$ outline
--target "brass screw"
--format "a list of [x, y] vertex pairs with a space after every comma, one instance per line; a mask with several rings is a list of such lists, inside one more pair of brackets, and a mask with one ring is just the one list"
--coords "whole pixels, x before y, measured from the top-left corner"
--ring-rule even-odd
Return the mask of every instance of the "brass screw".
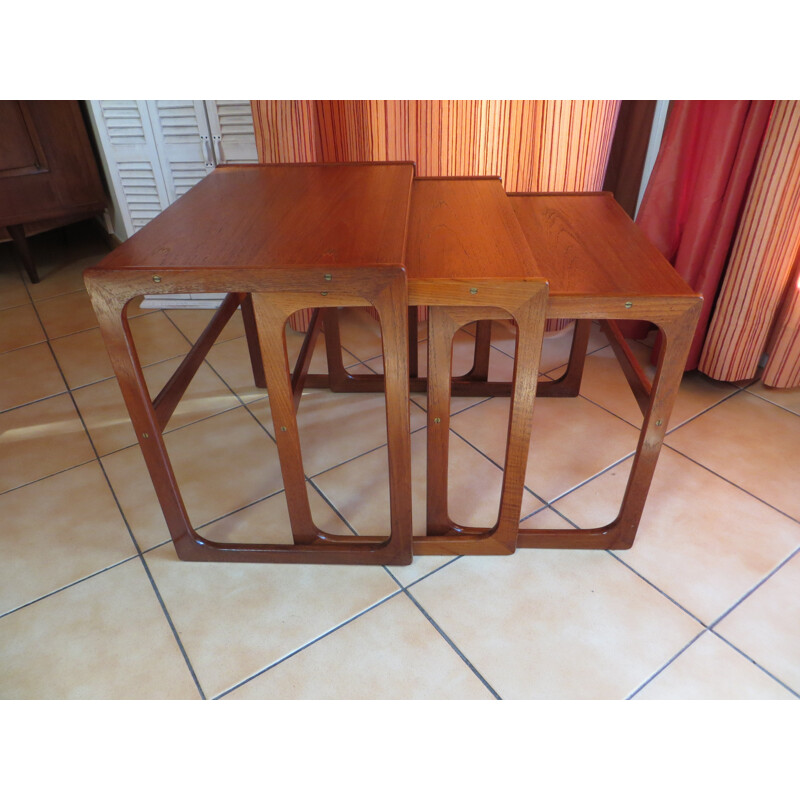
[[145, 439], [149, 438], [149, 434], [145, 432], [146, 433], [142, 433], [142, 438]]
[[470, 293], [474, 295], [477, 294], [478, 290], [477, 288], [473, 287], [469, 289]]
[[655, 422], [656, 427], [660, 427], [663, 423], [664, 422], [660, 419]]
[[434, 420], [435, 423], [438, 424], [441, 422], [441, 418], [437, 417]]
[[327, 296], [328, 294], [328, 292], [321, 292], [322, 297], [323, 296]]
[[331, 281], [332, 279], [332, 275], [330, 274], [326, 274], [325, 273], [324, 278], [327, 281]]
[[633, 305], [634, 304], [630, 301], [627, 301], [625, 304], [625, 308], [631, 308]]
[[153, 282], [156, 283], [160, 283], [162, 279], [161, 278], [160, 276], [156, 275], [157, 276], [153, 276]]
[[281, 430], [282, 432], [286, 432], [287, 431], [287, 427], [285, 426], [281, 426]]

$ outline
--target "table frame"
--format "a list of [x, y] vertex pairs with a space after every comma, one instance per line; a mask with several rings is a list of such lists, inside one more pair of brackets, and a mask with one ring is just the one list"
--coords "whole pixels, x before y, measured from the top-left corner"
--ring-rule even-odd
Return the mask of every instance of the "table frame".
[[[342, 267], [330, 266], [255, 269], [218, 267], [205, 270], [166, 268], [157, 273], [139, 268], [88, 268], [85, 280], [118, 382], [178, 556], [183, 560], [204, 561], [406, 565], [412, 561], [410, 443], [406, 310], [407, 291], [403, 266]], [[382, 322], [386, 371], [386, 398], [391, 518], [389, 535], [364, 537], [332, 535], [317, 528], [311, 519], [296, 417], [303, 376], [296, 370], [290, 379], [284, 329], [289, 316], [302, 308], [372, 305]], [[252, 356], [256, 347], [261, 358], [253, 360], [268, 389], [294, 544], [219, 543], [199, 535], [190, 522], [161, 432], [216, 338], [239, 305], [246, 307], [248, 337]], [[227, 292], [218, 311], [155, 400], [149, 394], [127, 318], [127, 304], [145, 294], [201, 292]], [[298, 360], [308, 361], [309, 352]]]

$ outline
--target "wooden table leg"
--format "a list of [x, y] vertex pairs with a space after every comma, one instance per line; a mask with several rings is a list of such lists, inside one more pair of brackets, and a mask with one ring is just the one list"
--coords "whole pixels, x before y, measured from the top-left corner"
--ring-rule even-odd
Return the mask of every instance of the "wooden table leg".
[[249, 293], [242, 293], [240, 302], [249, 355], [254, 378], [254, 385], [259, 388], [266, 388], [266, 381], [264, 369], [261, 359], [256, 321], [254, 316], [252, 298]]
[[680, 385], [700, 310], [698, 302], [662, 320], [652, 319], [662, 332], [664, 340], [641, 431], [618, 517], [607, 525], [590, 529], [519, 529], [518, 547], [525, 548], [626, 549], [631, 547], [640, 521], [672, 410]]
[[[513, 303], [506, 296], [504, 309], [498, 300], [498, 307], [474, 308], [464, 299], [464, 306], [439, 306], [429, 302], [428, 372], [427, 535], [414, 537], [414, 554], [508, 554], [514, 552], [518, 531], [538, 374], [544, 326], [547, 288], [529, 281], [517, 288], [527, 296], [523, 302]], [[454, 524], [448, 513], [448, 477], [452, 347], [453, 338], [459, 329], [475, 319], [507, 318], [509, 315], [517, 322], [517, 343], [503, 476], [497, 522], [490, 528], [465, 527]], [[483, 302], [491, 302], [491, 290], [481, 286], [479, 293]]]
[[540, 381], [538, 392], [540, 397], [575, 397], [579, 395], [592, 321], [588, 319], [576, 319], [573, 334], [573, 339], [568, 362], [565, 373], [554, 381]]

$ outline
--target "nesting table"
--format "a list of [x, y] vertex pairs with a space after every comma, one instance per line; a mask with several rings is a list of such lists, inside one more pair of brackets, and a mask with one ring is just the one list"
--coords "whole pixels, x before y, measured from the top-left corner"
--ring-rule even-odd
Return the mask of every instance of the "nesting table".
[[[702, 303], [608, 194], [506, 194], [497, 178], [417, 178], [412, 162], [382, 162], [370, 164], [309, 164], [220, 167], [86, 274], [86, 282], [119, 384], [178, 555], [187, 560], [388, 564], [408, 564], [415, 554], [509, 554], [519, 547], [626, 548], [632, 545]], [[205, 539], [191, 526], [161, 433], [219, 333], [238, 307], [242, 309], [255, 383], [267, 387], [294, 544], [229, 544]], [[529, 530], [518, 527], [528, 453], [536, 454], [535, 430], [531, 439], [534, 397], [578, 394], [591, 321], [600, 319], [643, 413], [643, 424], [619, 516], [606, 527], [580, 530]], [[385, 392], [390, 494], [390, 525], [380, 536], [338, 536], [316, 528], [309, 507], [296, 414], [304, 386], [349, 392]], [[448, 444], [451, 394], [511, 397], [502, 487], [495, 525], [484, 529], [460, 527], [451, 521], [447, 506]], [[223, 292], [227, 297], [157, 398], [150, 399], [127, 321], [127, 303], [145, 294]], [[339, 347], [338, 308], [373, 307], [382, 330], [384, 375], [362, 376], [346, 372]], [[427, 390], [427, 530], [424, 536], [412, 535], [409, 396], [411, 390]], [[561, 318], [577, 320], [568, 370], [558, 382], [537, 380], [545, 320]], [[651, 320], [664, 338], [653, 384], [649, 382], [618, 331], [616, 320]], [[508, 383], [488, 381], [488, 359], [493, 319], [511, 319], [516, 333], [514, 376]], [[451, 376], [452, 337], [462, 326], [476, 321], [475, 365], [465, 376]], [[289, 369], [285, 341], [286, 320], [294, 311], [314, 308], [306, 339], [293, 370]], [[408, 337], [419, 306], [429, 307], [428, 379], [416, 375], [416, 336]], [[308, 374], [315, 340], [324, 328], [329, 369], [323, 374]]]

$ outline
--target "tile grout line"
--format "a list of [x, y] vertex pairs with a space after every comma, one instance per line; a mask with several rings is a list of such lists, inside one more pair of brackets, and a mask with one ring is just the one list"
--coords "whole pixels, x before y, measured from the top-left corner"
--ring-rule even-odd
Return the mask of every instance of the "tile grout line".
[[795, 415], [796, 416], [800, 416], [800, 411], [797, 412], [783, 406], [770, 399], [758, 394], [754, 392], [749, 391], [749, 387], [743, 387], [741, 390], [752, 396], [756, 397], [767, 402], [776, 407]]
[[800, 524], [800, 520], [780, 509], [736, 483], [730, 479], [716, 472], [712, 469], [665, 442], [663, 446], [667, 448], [671, 451], [687, 459], [691, 462], [709, 472], [720, 479], [785, 517], [791, 521]]
[[[494, 460], [487, 455], [463, 436], [456, 431], [450, 428], [450, 432], [461, 440], [487, 460], [502, 473], [504, 472], [503, 468], [497, 464]], [[534, 492], [526, 485], [523, 486], [524, 490], [528, 492], [544, 505], [547, 505], [547, 501]]]
[[[493, 696], [496, 700], [502, 700], [502, 697], [498, 693], [463, 653], [410, 592], [407, 587], [403, 587], [402, 591], [414, 604], [422, 614], [445, 641], [460, 658], [463, 662]], [[441, 569], [453, 562], [451, 561], [439, 568]], [[421, 580], [429, 576], [425, 575]]]
[[[654, 583], [648, 579], [620, 557], [613, 550], [607, 549], [603, 551], [623, 566], [656, 591], [703, 627], [704, 631], [711, 627], [705, 623]], [[576, 529], [580, 528], [572, 520], [560, 511], [554, 508], [550, 508]]]
[[[203, 361], [226, 387], [236, 398], [240, 404], [262, 429], [273, 442], [277, 445], [277, 440], [269, 431], [265, 425], [261, 422], [249, 406], [213, 366], [206, 357]], [[166, 317], [179, 333], [191, 346], [195, 345], [189, 338], [179, 327], [175, 321], [165, 314]], [[258, 402], [264, 398], [258, 398], [250, 402]], [[236, 337], [236, 339], [227, 341], [233, 341], [243, 337]], [[265, 397], [267, 396], [265, 389]]]
[[800, 546], [798, 546], [766, 575], [753, 586], [744, 594], [731, 606], [711, 623], [708, 627], [713, 629], [762, 586], [789, 562], [800, 553]]
[[78, 468], [94, 462], [97, 458], [93, 457], [82, 462], [35, 479], [6, 490], [0, 491], [0, 497], [10, 493], [19, 489], [25, 488], [39, 482]]
[[[133, 544], [140, 562], [148, 579], [185, 662], [191, 676], [202, 699], [205, 699], [205, 695], [186, 651], [157, 586], [144, 557], [140, 546], [125, 515], [115, 491], [90, 435], [84, 419], [69, 387], [67, 391], [75, 411], [80, 421], [99, 466]], [[65, 385], [67, 385], [66, 378], [48, 338], [47, 342]], [[38, 319], [38, 310], [34, 307]]]
[[89, 580], [124, 564], [139, 559], [139, 552], [134, 554], [68, 583], [20, 605], [16, 607], [0, 613], [0, 619], [22, 610], [39, 602]]
[[658, 669], [629, 694], [623, 699], [631, 700], [656, 678], [662, 673], [700, 638], [709, 632], [707, 628], [704, 628], [683, 647], [669, 659]]
[[760, 670], [790, 692], [791, 694], [800, 699], [800, 694], [768, 670], [723, 636], [714, 630], [710, 630], [710, 634], [715, 636], [738, 653], [745, 658]]
[[215, 700], [219, 700], [300, 653], [380, 606], [392, 599], [402, 594], [402, 589], [400, 588], [388, 595], [316, 637], [291, 651], [265, 667], [211, 698]]

